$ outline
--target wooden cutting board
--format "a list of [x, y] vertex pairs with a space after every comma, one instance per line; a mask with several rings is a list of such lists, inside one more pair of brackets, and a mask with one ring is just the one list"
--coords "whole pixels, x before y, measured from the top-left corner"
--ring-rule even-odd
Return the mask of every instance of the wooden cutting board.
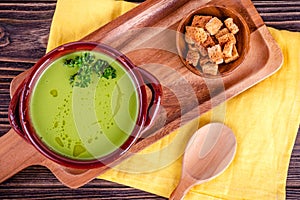
[[[153, 127], [143, 133], [143, 137], [131, 148], [129, 153], [125, 155], [114, 163], [115, 164], [134, 153], [138, 152], [214, 107], [227, 100], [239, 94], [277, 71], [283, 63], [283, 57], [281, 51], [275, 42], [261, 18], [250, 0], [148, 0], [132, 10], [82, 39], [82, 41], [92, 41], [105, 43], [119, 50], [131, 59], [134, 64], [146, 69], [156, 76], [163, 86], [163, 96], [160, 110], [154, 122]], [[175, 40], [176, 30], [180, 20], [194, 9], [205, 4], [222, 5], [237, 10], [247, 21], [251, 33], [250, 40], [250, 47], [247, 57], [238, 69], [230, 75], [222, 79], [214, 80], [204, 79], [190, 72], [181, 62], [177, 54]], [[21, 170], [31, 165], [43, 165], [50, 169], [61, 182], [71, 188], [79, 187], [103, 173], [108, 167], [86, 170], [81, 170], [63, 167], [42, 156], [37, 150], [12, 130], [0, 138], [0, 183]], [[27, 70], [14, 79], [11, 84], [11, 94], [13, 94], [20, 83], [26, 76]]]

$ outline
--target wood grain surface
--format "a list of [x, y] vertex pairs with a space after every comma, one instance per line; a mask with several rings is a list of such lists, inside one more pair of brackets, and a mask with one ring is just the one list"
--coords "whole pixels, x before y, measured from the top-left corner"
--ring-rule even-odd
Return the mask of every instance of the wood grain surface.
[[[0, 4], [0, 136], [5, 134], [10, 128], [7, 117], [7, 110], [10, 99], [9, 94], [9, 86], [11, 81], [15, 76], [29, 68], [45, 53], [50, 26], [56, 3], [54, 0], [22, 0], [17, 1], [1, 1]], [[60, 183], [48, 169], [38, 166], [33, 166], [26, 169], [4, 182], [0, 184], [0, 199], [31, 198], [39, 199], [43, 197], [56, 199], [65, 198], [73, 199], [78, 198], [119, 199], [163, 199], [163, 198], [131, 188], [114, 183], [101, 180], [94, 180], [81, 188], [74, 190], [67, 188]], [[280, 29], [285, 29], [293, 31], [300, 31], [300, 1], [295, 0], [291, 1], [252, 1], [267, 25]], [[300, 136], [298, 135], [291, 160], [287, 182], [287, 199], [300, 199]]]

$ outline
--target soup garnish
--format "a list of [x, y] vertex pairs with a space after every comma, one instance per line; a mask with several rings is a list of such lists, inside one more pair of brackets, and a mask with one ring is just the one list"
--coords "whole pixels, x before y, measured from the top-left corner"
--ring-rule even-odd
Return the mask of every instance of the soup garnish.
[[69, 58], [64, 60], [64, 66], [66, 66], [72, 68], [77, 68], [78, 70], [77, 72], [72, 75], [71, 75], [69, 80], [71, 85], [84, 88], [88, 86], [91, 82], [92, 78], [92, 74], [95, 73], [99, 78], [102, 77], [107, 78], [105, 79], [112, 78], [116, 78], [116, 69], [115, 69], [111, 66], [109, 64], [106, 60], [100, 59], [96, 59], [95, 55], [90, 52], [84, 52], [80, 55], [78, 55], [73, 58]]

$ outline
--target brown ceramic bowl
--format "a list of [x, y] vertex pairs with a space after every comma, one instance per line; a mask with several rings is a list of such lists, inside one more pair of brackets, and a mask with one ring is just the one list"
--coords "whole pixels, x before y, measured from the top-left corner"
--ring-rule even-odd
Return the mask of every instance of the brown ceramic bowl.
[[[106, 45], [97, 43], [87, 42], [75, 42], [60, 46], [47, 54], [36, 63], [31, 72], [20, 86], [14, 95], [10, 104], [9, 111], [9, 116], [10, 122], [15, 131], [36, 148], [41, 153], [48, 158], [64, 166], [76, 168], [84, 168], [88, 169], [107, 165], [116, 160], [126, 152], [137, 141], [140, 136], [142, 131], [149, 127], [158, 110], [162, 93], [161, 85], [157, 79], [147, 71], [135, 66], [126, 56], [114, 49]], [[92, 155], [88, 157], [78, 157], [78, 155], [74, 155], [75, 149], [77, 152], [78, 141], [75, 141], [74, 146], [67, 147], [63, 141], [65, 136], [71, 141], [69, 137], [63, 135], [58, 145], [50, 145], [56, 141], [45, 138], [54, 133], [50, 130], [57, 130], [62, 134], [75, 135], [64, 130], [72, 120], [67, 121], [68, 116], [75, 116], [74, 112], [66, 108], [66, 98], [63, 102], [56, 99], [60, 96], [65, 96], [67, 91], [60, 89], [58, 92], [50, 101], [45, 101], [39, 98], [34, 101], [34, 94], [38, 91], [48, 96], [53, 94], [47, 90], [40, 90], [36, 89], [40, 84], [49, 85], [53, 85], [61, 79], [66, 79], [67, 84], [69, 84], [69, 75], [67, 69], [63, 72], [58, 68], [54, 68], [56, 80], [52, 81], [43, 75], [53, 68], [60, 58], [83, 51], [97, 53], [105, 58], [112, 59], [115, 67], [119, 65], [118, 69], [124, 71], [124, 74], [119, 73], [119, 78], [116, 88], [121, 88], [120, 84], [126, 82], [118, 82], [122, 80], [132, 80], [132, 90], [128, 91], [128, 87], [122, 87], [129, 93], [136, 94], [136, 100], [131, 101], [127, 100], [126, 104], [120, 104], [126, 109], [134, 106], [136, 108], [135, 117], [125, 139], [115, 145], [113, 140], [118, 140], [120, 134], [118, 130], [128, 130], [122, 129], [126, 124], [117, 129], [113, 129], [107, 137], [104, 130], [101, 134], [97, 132], [97, 136], [107, 140], [106, 144], [100, 139], [93, 139], [95, 151], [99, 151], [99, 155], [103, 156]], [[39, 124], [43, 118], [54, 120], [55, 124], [51, 128]], [[119, 118], [114, 123], [118, 126], [122, 119], [131, 116], [121, 114], [117, 117], [118, 113], [113, 118]], [[67, 149], [73, 150], [73, 154], [63, 153], [58, 149], [59, 145]], [[83, 141], [85, 136], [93, 129], [84, 129], [81, 135], [77, 136]], [[88, 112], [84, 99], [88, 96], [80, 96], [83, 101], [81, 105], [85, 106], [84, 111], [79, 116]], [[150, 104], [147, 97], [146, 86], [150, 88], [152, 97]], [[124, 97], [110, 95], [119, 102], [124, 101]], [[80, 93], [84, 93], [84, 89], [80, 89], [73, 87], [72, 93], [76, 90]], [[82, 142], [80, 153], [82, 152], [82, 148], [86, 146], [91, 142]], [[43, 105], [33, 114], [33, 109], [39, 104]], [[107, 146], [111, 148], [111, 150], [102, 154], [100, 149], [106, 150]], [[101, 120], [94, 122], [87, 121], [93, 125]], [[54, 109], [46, 109], [54, 104]], [[74, 119], [75, 127], [79, 124]], [[73, 104], [72, 110], [74, 110], [74, 105], [78, 106], [80, 104]], [[42, 82], [40, 81], [43, 77], [47, 78]], [[52, 112], [52, 110], [56, 110], [56, 104], [58, 112]], [[65, 67], [59, 63], [59, 67]], [[115, 107], [114, 111], [118, 110], [116, 105]], [[72, 114], [66, 114], [68, 110]], [[108, 146], [111, 142], [113, 147]], [[55, 123], [61, 124], [57, 127]], [[91, 113], [96, 112], [91, 109]], [[99, 100], [100, 103], [105, 101]], [[112, 79], [109, 83], [113, 83]], [[109, 111], [111, 107], [107, 107]], [[104, 125], [100, 124], [100, 127]]]
[[[203, 77], [210, 78], [224, 77], [232, 73], [242, 63], [246, 56], [249, 49], [250, 43], [249, 45], [250, 39], [250, 32], [247, 24], [243, 17], [236, 11], [222, 6], [215, 6], [209, 5], [211, 6], [205, 6], [195, 9], [184, 18], [182, 20], [179, 25], [177, 30], [176, 41], [177, 48], [180, 58], [184, 64], [188, 69], [194, 73]], [[185, 29], [186, 26], [190, 26], [195, 15], [203, 15], [207, 16], [218, 17], [223, 23], [226, 18], [232, 18], [234, 23], [238, 26], [239, 32], [235, 36], [237, 41], [236, 45], [239, 55], [238, 59], [229, 63], [224, 63], [219, 65], [219, 71], [217, 75], [211, 75], [203, 73], [199, 66], [199, 69], [190, 64], [186, 62], [185, 58], [187, 53], [188, 48], [187, 44], [184, 39]]]

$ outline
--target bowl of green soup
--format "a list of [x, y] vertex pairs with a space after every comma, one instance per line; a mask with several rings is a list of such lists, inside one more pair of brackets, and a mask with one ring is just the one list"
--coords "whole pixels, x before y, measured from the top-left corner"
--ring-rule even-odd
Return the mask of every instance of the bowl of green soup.
[[126, 56], [107, 45], [89, 42], [75, 42], [60, 46], [47, 54], [37, 62], [26, 79], [19, 87], [12, 99], [9, 110], [9, 116], [12, 127], [41, 153], [48, 158], [62, 165], [75, 168], [93, 168], [108, 165], [123, 155], [140, 137], [142, 132], [150, 126], [159, 108], [162, 92], [161, 85], [155, 77], [145, 70], [134, 65]]

